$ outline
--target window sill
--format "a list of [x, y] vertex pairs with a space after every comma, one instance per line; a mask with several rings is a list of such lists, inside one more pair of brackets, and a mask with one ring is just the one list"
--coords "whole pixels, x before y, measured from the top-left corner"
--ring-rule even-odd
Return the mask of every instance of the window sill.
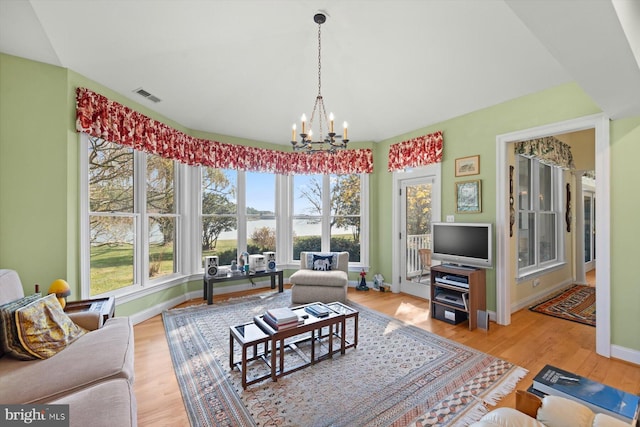
[[528, 282], [534, 279], [564, 268], [568, 264], [565, 262], [558, 262], [532, 271], [528, 271], [527, 273], [520, 275], [516, 277], [516, 283], [519, 284], [524, 282]]
[[99, 298], [109, 296], [115, 296], [118, 304], [124, 304], [147, 296], [152, 294], [194, 281], [202, 281], [202, 273], [194, 273], [196, 274], [173, 276], [165, 281], [153, 283], [143, 287], [138, 285], [135, 289], [128, 292], [119, 293], [118, 291], [108, 292], [103, 294], [91, 296], [90, 298]]

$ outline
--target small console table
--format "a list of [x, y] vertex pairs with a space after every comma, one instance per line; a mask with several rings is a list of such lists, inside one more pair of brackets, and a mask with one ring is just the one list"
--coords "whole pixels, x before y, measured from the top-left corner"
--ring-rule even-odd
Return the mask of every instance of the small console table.
[[276, 283], [276, 276], [278, 280], [278, 290], [281, 294], [284, 290], [284, 285], [283, 270], [266, 270], [268, 271], [261, 272], [237, 274], [232, 274], [230, 273], [225, 276], [213, 277], [203, 279], [203, 299], [206, 299], [208, 305], [213, 304], [213, 287], [214, 283], [218, 283], [230, 281], [243, 280], [247, 280], [251, 281], [255, 278], [266, 277], [270, 277], [271, 285], [271, 289], [275, 289]]

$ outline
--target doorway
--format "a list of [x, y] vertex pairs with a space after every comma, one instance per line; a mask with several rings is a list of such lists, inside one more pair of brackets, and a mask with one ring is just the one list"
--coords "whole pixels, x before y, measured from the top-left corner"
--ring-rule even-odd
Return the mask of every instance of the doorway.
[[404, 257], [402, 274], [402, 282], [410, 282], [417, 285], [430, 285], [430, 262], [426, 261], [428, 257], [421, 256], [425, 249], [431, 250], [431, 237], [432, 209], [431, 205], [434, 177], [407, 179], [402, 181], [400, 195], [401, 217], [402, 221], [401, 226], [402, 230], [400, 246], [404, 248]]
[[393, 277], [392, 286], [394, 291], [402, 292], [422, 298], [429, 299], [430, 285], [430, 270], [425, 258], [420, 255], [426, 249], [431, 249], [431, 224], [440, 220], [440, 164], [436, 164], [401, 172], [394, 172], [394, 193], [398, 195], [394, 206], [393, 235], [398, 236], [397, 243], [393, 245], [392, 256], [400, 262], [393, 264]]
[[595, 129], [596, 173], [596, 192], [599, 196], [599, 202], [596, 206], [595, 225], [598, 231], [598, 256], [595, 261], [598, 274], [598, 285], [596, 289], [596, 310], [598, 314], [598, 321], [596, 327], [596, 353], [606, 357], [611, 357], [610, 307], [610, 204], [602, 198], [609, 194], [610, 182], [610, 138], [609, 118], [603, 113], [496, 136], [496, 170], [497, 174], [496, 185], [497, 228], [496, 237], [497, 244], [496, 305], [496, 322], [505, 325], [510, 324], [512, 307], [511, 292], [513, 273], [510, 258], [511, 239], [509, 233], [509, 150], [514, 142], [588, 129]]

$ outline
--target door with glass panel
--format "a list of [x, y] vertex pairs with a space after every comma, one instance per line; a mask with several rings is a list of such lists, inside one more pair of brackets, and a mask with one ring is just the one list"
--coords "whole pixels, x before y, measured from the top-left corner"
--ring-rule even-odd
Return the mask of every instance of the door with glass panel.
[[[402, 222], [400, 239], [402, 264], [401, 279], [402, 291], [412, 293], [413, 285], [428, 285], [430, 281], [430, 260], [431, 240], [432, 204], [434, 185], [434, 178], [418, 178], [401, 181], [401, 218]], [[420, 295], [422, 292], [417, 291]]]

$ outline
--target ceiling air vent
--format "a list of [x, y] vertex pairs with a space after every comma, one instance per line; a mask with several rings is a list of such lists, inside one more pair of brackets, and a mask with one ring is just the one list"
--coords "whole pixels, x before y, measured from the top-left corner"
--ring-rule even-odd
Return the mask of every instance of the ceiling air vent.
[[142, 88], [137, 89], [133, 91], [138, 94], [155, 103], [157, 103], [161, 101], [161, 99], [150, 93]]

